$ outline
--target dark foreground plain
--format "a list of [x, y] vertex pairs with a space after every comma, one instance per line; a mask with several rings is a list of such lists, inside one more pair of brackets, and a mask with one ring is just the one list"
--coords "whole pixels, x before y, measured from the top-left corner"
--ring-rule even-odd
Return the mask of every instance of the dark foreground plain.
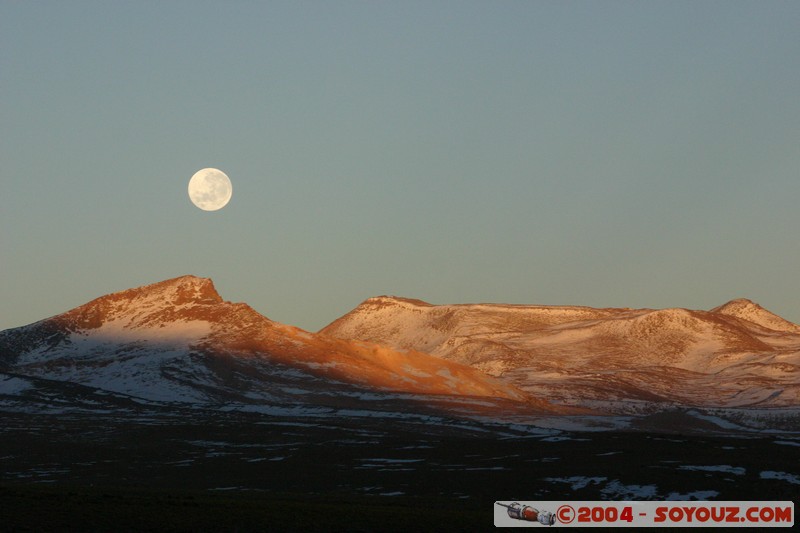
[[278, 417], [247, 413], [155, 413], [126, 416], [99, 413], [53, 414], [5, 412], [0, 429], [0, 531], [266, 531], [484, 530], [492, 526], [494, 500], [649, 500], [680, 499], [739, 500], [793, 500], [800, 494], [800, 440], [788, 434], [759, 435], [689, 434], [638, 431], [564, 432], [542, 435], [512, 434], [479, 424], [437, 425], [387, 418]]

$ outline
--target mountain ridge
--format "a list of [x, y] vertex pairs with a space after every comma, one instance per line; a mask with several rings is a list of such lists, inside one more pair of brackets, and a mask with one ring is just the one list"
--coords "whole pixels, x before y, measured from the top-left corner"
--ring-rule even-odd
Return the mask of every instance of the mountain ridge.
[[702, 408], [790, 407], [800, 405], [800, 329], [748, 299], [736, 299], [710, 310], [609, 308], [512, 304], [431, 304], [418, 299], [383, 296], [370, 298], [317, 333], [272, 321], [248, 305], [223, 300], [210, 279], [188, 275], [104, 295], [58, 315], [0, 333], [0, 370], [7, 374], [62, 381], [156, 401], [203, 402], [332, 402], [335, 398], [401, 394], [427, 398], [426, 402], [458, 404], [473, 412], [481, 402], [504, 409], [553, 414], [603, 412], [611, 414], [632, 414], [677, 407]]
[[506, 380], [527, 391], [564, 404], [594, 407], [616, 401], [615, 413], [647, 398], [662, 404], [738, 407], [750, 405], [800, 405], [800, 328], [747, 299], [736, 299], [708, 311], [679, 308], [657, 309], [601, 308], [562, 306], [486, 304], [434, 305], [414, 299], [383, 296], [369, 299], [319, 331], [323, 334], [371, 341], [399, 349], [417, 349], [448, 360], [458, 361]]
[[[343, 340], [322, 336], [269, 320], [246, 304], [223, 301], [210, 279], [191, 276], [180, 277], [105, 295], [58, 315], [24, 326], [0, 332], [0, 369], [24, 375], [68, 381], [155, 400], [215, 401], [221, 398], [290, 399], [297, 395], [326, 394], [350, 388], [396, 393], [493, 398], [528, 403], [528, 395], [507, 384], [458, 363], [442, 361], [427, 354], [407, 350], [401, 352], [362, 341]], [[547, 403], [533, 400], [544, 409]]]

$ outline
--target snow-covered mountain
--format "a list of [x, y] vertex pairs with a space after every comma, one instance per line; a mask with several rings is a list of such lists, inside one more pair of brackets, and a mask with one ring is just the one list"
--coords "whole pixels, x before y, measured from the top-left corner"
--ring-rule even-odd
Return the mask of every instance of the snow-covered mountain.
[[[229, 506], [201, 496], [206, 490], [233, 504], [237, 494], [245, 495], [238, 509], [252, 508], [253, 492], [319, 504], [330, 495], [361, 513], [366, 499], [376, 500], [385, 519], [388, 498], [401, 498], [396, 515], [425, 499], [440, 507], [467, 504], [436, 517], [438, 527], [475, 503], [509, 493], [549, 499], [745, 499], [754, 492], [785, 500], [797, 492], [800, 408], [682, 408], [616, 416], [536, 401], [503, 378], [566, 402], [595, 406], [591, 399], [622, 398], [626, 406], [642, 398], [683, 398], [707, 388], [731, 405], [735, 390], [756, 400], [770, 388], [783, 390], [764, 403], [776, 405], [797, 391], [798, 333], [764, 327], [776, 321], [750, 305], [729, 306], [711, 313], [675, 309], [658, 311], [507, 306], [439, 306], [391, 298], [372, 299], [327, 330], [378, 338], [399, 348], [309, 332], [270, 321], [245, 304], [224, 302], [209, 280], [188, 276], [104, 296], [58, 316], [0, 333], [0, 477], [6, 509], [22, 508], [22, 529], [31, 524], [30, 501], [39, 501], [39, 513], [76, 506], [77, 522], [58, 514], [59, 523], [82, 523], [88, 508], [108, 507], [108, 489], [125, 522], [133, 505], [149, 509], [158, 530], [164, 504], [194, 517], [205, 501], [223, 509], [221, 524], [231, 530]], [[184, 529], [211, 529], [203, 514]], [[503, 375], [495, 379], [453, 358]], [[244, 530], [258, 528], [267, 515], [260, 514]], [[95, 529], [123, 522], [104, 518]], [[420, 346], [440, 357], [412, 350]]]
[[562, 404], [584, 406], [622, 412], [667, 405], [715, 407], [771, 407], [800, 406], [800, 328], [748, 300], [738, 299], [709, 311], [681, 309], [600, 309], [573, 306], [475, 305], [433, 305], [417, 300], [383, 296], [366, 300], [354, 310], [321, 330], [324, 335], [380, 343], [399, 350], [414, 349], [451, 361], [457, 361], [499, 377], [535, 395]]
[[[457, 399], [463, 404], [473, 401], [484, 406], [489, 398], [530, 404], [528, 396], [513, 386], [470, 367], [411, 350], [399, 351], [367, 342], [338, 339], [311, 333], [269, 320], [245, 304], [224, 302], [209, 279], [186, 276], [104, 296], [64, 313], [33, 324], [0, 332], [0, 395], [42, 383], [41, 379], [73, 384], [150, 401], [202, 403], [237, 402], [252, 405], [260, 402], [341, 404], [347, 398], [385, 398], [387, 394]], [[544, 402], [532, 402], [544, 408]]]

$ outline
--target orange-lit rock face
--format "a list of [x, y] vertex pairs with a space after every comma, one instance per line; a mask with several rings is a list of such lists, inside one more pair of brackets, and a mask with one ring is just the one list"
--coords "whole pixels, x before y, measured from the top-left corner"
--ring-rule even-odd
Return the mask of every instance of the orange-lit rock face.
[[145, 327], [149, 324], [158, 324], [176, 320], [200, 319], [200, 315], [210, 312], [213, 305], [222, 303], [222, 299], [216, 291], [211, 280], [187, 276], [111, 294], [96, 299], [51, 319], [71, 329], [96, 329], [107, 323], [123, 319], [129, 327]]
[[[520, 400], [525, 400], [525, 394], [513, 387], [464, 365], [458, 364], [415, 351], [397, 351], [380, 345], [358, 341], [341, 340], [307, 333], [300, 330], [292, 331], [284, 328], [277, 340], [282, 346], [274, 347], [269, 342], [261, 346], [261, 352], [273, 353], [275, 358], [287, 363], [294, 362], [335, 379], [355, 382], [373, 388], [429, 394], [445, 394], [475, 396], [489, 396]], [[284, 344], [287, 338], [293, 341], [288, 345]]]
[[747, 300], [737, 300], [707, 312], [682, 309], [597, 309], [581, 307], [498, 305], [459, 305], [437, 306], [414, 300], [386, 297], [372, 298], [322, 330], [323, 334], [384, 344], [400, 350], [421, 350], [447, 360], [460, 362], [499, 377], [535, 395], [568, 404], [595, 406], [607, 401], [677, 402], [692, 405], [721, 406], [800, 406], [800, 328]]

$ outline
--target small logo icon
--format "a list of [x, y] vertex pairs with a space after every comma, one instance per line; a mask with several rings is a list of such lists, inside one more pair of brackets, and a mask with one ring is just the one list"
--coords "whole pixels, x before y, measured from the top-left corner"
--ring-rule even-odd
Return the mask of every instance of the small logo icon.
[[559, 521], [564, 524], [568, 524], [572, 522], [575, 518], [575, 511], [573, 507], [569, 505], [561, 505], [556, 512], [556, 515]]
[[511, 518], [521, 520], [533, 522], [538, 522], [541, 524], [550, 526], [555, 523], [556, 517], [552, 512], [539, 510], [530, 506], [522, 505], [518, 502], [514, 502], [510, 504], [505, 504], [497, 501], [496, 504], [506, 508], [508, 514]]

